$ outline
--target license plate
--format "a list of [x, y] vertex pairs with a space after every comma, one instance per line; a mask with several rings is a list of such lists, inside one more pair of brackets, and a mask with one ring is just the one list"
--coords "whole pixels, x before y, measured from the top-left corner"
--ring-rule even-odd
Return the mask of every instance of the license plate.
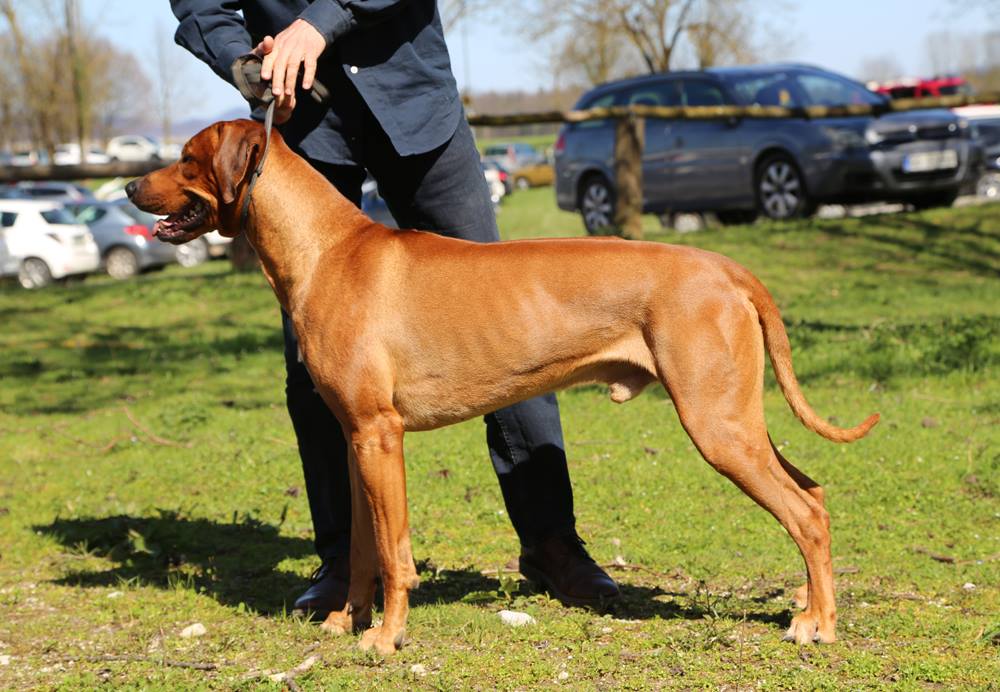
[[958, 156], [956, 151], [952, 150], [918, 152], [904, 156], [901, 169], [906, 173], [917, 173], [958, 167]]

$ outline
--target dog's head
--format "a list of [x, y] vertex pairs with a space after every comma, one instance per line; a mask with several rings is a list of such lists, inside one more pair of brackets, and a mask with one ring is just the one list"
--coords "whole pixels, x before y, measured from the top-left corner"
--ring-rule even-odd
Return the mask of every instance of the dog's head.
[[167, 217], [156, 222], [153, 231], [158, 239], [175, 244], [185, 243], [216, 228], [224, 236], [233, 237], [239, 233], [239, 210], [236, 205], [264, 148], [265, 134], [261, 125], [248, 119], [215, 123], [199, 132], [184, 145], [180, 159], [174, 163], [129, 183], [125, 188], [129, 199], [142, 210]]

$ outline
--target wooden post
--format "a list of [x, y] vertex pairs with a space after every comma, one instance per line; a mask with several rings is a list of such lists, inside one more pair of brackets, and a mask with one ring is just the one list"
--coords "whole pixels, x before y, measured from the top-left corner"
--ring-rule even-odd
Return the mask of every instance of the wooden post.
[[617, 194], [614, 222], [617, 230], [624, 238], [639, 239], [643, 237], [641, 216], [643, 204], [642, 158], [644, 147], [645, 120], [630, 113], [628, 116], [618, 119], [616, 125], [615, 148], [615, 171]]

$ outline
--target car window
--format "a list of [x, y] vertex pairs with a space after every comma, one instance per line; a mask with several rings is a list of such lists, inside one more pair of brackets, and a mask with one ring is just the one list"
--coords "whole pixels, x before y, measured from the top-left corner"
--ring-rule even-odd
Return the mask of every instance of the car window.
[[913, 86], [902, 86], [900, 87], [892, 87], [889, 91], [891, 97], [895, 99], [914, 98], [917, 96], [917, 89]]
[[67, 211], [61, 207], [40, 212], [43, 219], [50, 224], [67, 224], [72, 225], [77, 223], [73, 216]]
[[877, 96], [862, 86], [831, 75], [813, 74], [801, 74], [797, 76], [797, 81], [801, 88], [806, 101], [805, 105], [814, 105], [831, 106], [856, 104], [879, 105], [882, 101]]
[[[604, 95], [581, 106], [580, 109], [601, 108], [609, 107], [615, 105], [616, 99], [620, 94], [613, 92]], [[590, 128], [597, 127], [608, 122], [607, 120], [590, 120], [577, 123], [574, 127], [579, 128]]]
[[713, 82], [705, 80], [695, 80], [685, 79], [682, 83], [682, 104], [686, 106], [717, 106], [725, 104], [725, 98], [720, 86]]
[[507, 154], [507, 146], [502, 146], [492, 145], [486, 147], [484, 151], [486, 156], [503, 156]]
[[17, 218], [17, 213], [4, 211], [4, 212], [0, 213], [0, 226], [5, 227], [9, 227], [13, 226]]
[[992, 146], [1000, 143], [1000, 119], [992, 119], [986, 120], [972, 121], [972, 126], [975, 128], [976, 136], [980, 138], [986, 146]]
[[107, 210], [103, 208], [94, 206], [90, 206], [88, 207], [82, 207], [75, 211], [76, 219], [78, 223], [91, 224], [103, 218], [107, 215]]
[[743, 105], [751, 105], [797, 107], [803, 105], [798, 95], [799, 89], [792, 76], [783, 72], [766, 74], [737, 75], [731, 78], [730, 84], [739, 102]]
[[629, 105], [674, 106], [681, 106], [681, 96], [678, 83], [675, 79], [655, 84], [646, 84], [636, 88], [626, 94], [625, 103]]

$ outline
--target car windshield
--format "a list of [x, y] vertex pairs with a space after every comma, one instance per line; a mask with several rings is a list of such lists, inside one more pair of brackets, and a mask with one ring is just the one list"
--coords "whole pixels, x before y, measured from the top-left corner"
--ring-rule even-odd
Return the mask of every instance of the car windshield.
[[60, 207], [40, 212], [43, 219], [50, 224], [63, 224], [72, 225], [78, 223], [71, 213]]
[[780, 106], [791, 107], [850, 105], [854, 104], [879, 105], [883, 103], [882, 98], [860, 85], [835, 75], [809, 72], [780, 71], [767, 74], [737, 74], [726, 76], [739, 102], [744, 105]]
[[142, 211], [130, 204], [122, 204], [117, 206], [123, 213], [138, 223], [151, 228], [158, 218], [158, 217], [152, 214]]

